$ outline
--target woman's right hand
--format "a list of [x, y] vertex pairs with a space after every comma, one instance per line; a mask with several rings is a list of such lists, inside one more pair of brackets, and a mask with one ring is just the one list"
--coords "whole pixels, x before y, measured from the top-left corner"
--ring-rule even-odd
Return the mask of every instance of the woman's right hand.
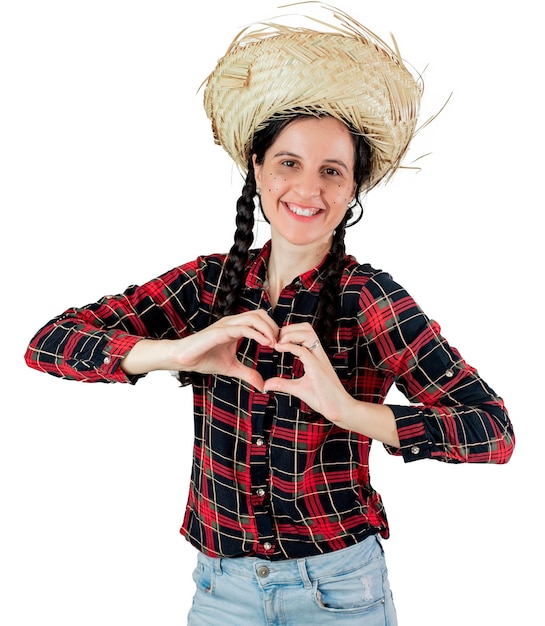
[[222, 318], [205, 329], [179, 340], [153, 340], [143, 339], [137, 343], [122, 361], [122, 368], [128, 375], [141, 374], [156, 370], [187, 371], [228, 376], [242, 379], [259, 389], [263, 388], [264, 381], [257, 371], [242, 364], [237, 357], [237, 349], [239, 341], [244, 338], [252, 339], [265, 346], [274, 346], [278, 338], [279, 328], [264, 310], [256, 310]]

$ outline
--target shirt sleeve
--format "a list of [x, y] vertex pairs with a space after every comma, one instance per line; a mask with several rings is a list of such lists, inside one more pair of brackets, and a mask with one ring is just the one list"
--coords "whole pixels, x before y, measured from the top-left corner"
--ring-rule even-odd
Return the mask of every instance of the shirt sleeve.
[[504, 402], [479, 375], [445, 339], [438, 324], [426, 316], [409, 294], [386, 274], [382, 273], [371, 279], [361, 294], [361, 322], [369, 353], [375, 367], [383, 372], [409, 400], [410, 406], [390, 405], [395, 417], [400, 441], [399, 449], [385, 446], [389, 453], [400, 455], [407, 461], [429, 458], [456, 463], [467, 462], [506, 463], [512, 455], [515, 441], [513, 429]]
[[96, 302], [80, 308], [70, 308], [44, 325], [33, 337], [25, 353], [25, 360], [28, 366], [58, 377], [87, 382], [126, 382], [134, 384], [142, 376], [127, 376], [120, 366], [122, 360], [140, 339], [172, 339], [181, 338], [192, 331], [192, 324], [199, 315], [204, 261], [197, 261], [177, 268], [141, 286], [130, 286], [121, 294], [103, 297]]

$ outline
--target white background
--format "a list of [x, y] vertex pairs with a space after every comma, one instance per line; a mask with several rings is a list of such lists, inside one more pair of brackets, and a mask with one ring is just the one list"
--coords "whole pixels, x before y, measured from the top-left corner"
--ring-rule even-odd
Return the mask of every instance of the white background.
[[[224, 3], [163, 0], [10, 0], [0, 8], [0, 198], [2, 213], [2, 400], [0, 434], [0, 622], [3, 626], [182, 625], [191, 601], [195, 552], [178, 534], [186, 499], [192, 442], [191, 393], [167, 374], [151, 374], [137, 385], [88, 385], [58, 380], [26, 368], [22, 355], [34, 331], [57, 313], [149, 279], [200, 254], [228, 250], [234, 228], [234, 203], [242, 182], [221, 148], [214, 146], [198, 88], [237, 31], [251, 21], [275, 15], [277, 3], [236, 0]], [[543, 557], [542, 475], [543, 408], [541, 375], [543, 340], [542, 176], [543, 113], [541, 95], [543, 50], [536, 2], [461, 1], [445, 4], [427, 0], [368, 2], [348, 0], [338, 4], [388, 41], [392, 31], [404, 57], [425, 76], [422, 123], [451, 99], [439, 117], [416, 137], [407, 161], [420, 157], [421, 172], [403, 171], [368, 197], [365, 218], [349, 235], [348, 246], [357, 259], [389, 271], [441, 325], [445, 336], [506, 400], [519, 440], [512, 462], [504, 466], [446, 465], [431, 460], [407, 465], [375, 446], [371, 459], [373, 482], [385, 500], [393, 535], [385, 546], [401, 626], [510, 626], [540, 622]], [[267, 238], [266, 225], [260, 224], [259, 240]]]

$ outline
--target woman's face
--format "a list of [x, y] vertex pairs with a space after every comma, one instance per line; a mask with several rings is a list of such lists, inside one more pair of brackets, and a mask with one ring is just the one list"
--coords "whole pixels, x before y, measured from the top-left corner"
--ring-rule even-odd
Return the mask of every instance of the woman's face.
[[267, 151], [262, 163], [258, 164], [254, 155], [254, 166], [256, 182], [261, 191], [261, 201], [264, 214], [270, 223], [273, 240], [279, 237], [294, 245], [307, 245], [330, 242], [334, 231], [342, 219], [355, 193], [354, 170], [354, 142], [348, 129], [342, 122], [330, 117], [317, 118], [311, 116], [296, 119], [283, 129]]

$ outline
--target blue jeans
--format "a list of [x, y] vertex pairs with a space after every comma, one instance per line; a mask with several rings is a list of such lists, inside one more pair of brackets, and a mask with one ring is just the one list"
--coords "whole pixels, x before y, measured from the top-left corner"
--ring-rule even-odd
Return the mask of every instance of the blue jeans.
[[244, 557], [235, 559], [213, 558], [198, 554], [198, 563], [193, 575], [197, 588], [188, 617], [188, 626], [318, 626], [323, 625], [398, 626], [381, 543], [378, 537], [372, 536], [358, 544], [332, 553], [307, 558], [273, 562], [252, 557]]

